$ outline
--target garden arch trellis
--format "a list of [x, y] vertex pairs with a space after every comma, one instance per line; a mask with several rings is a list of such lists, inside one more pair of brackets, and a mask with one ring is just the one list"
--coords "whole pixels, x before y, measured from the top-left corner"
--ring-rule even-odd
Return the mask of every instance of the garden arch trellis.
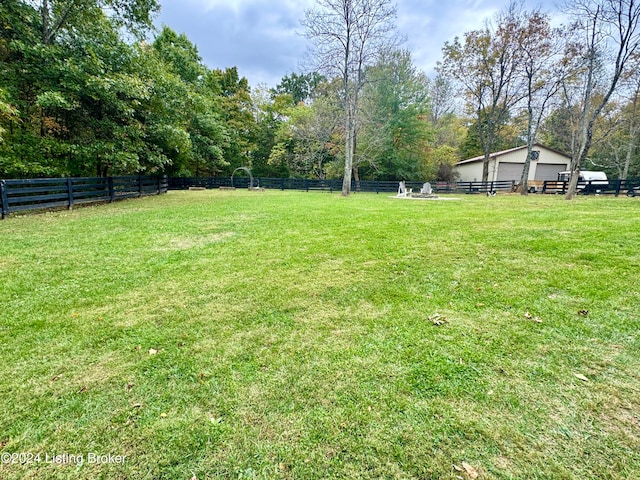
[[234, 179], [235, 173], [239, 171], [239, 170], [243, 170], [247, 172], [249, 176], [250, 183], [249, 184], [249, 188], [254, 188], [254, 182], [252, 174], [250, 169], [246, 167], [237, 167], [233, 172], [231, 176], [231, 187], [235, 187], [234, 183]]

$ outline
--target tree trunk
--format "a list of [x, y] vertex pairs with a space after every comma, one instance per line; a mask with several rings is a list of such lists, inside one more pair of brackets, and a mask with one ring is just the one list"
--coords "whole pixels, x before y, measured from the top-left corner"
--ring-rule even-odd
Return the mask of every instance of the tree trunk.
[[42, 27], [42, 43], [46, 45], [49, 41], [49, 34], [50, 36], [49, 28], [50, 30], [49, 21], [49, 9], [48, 0], [43, 0], [42, 3], [41, 13]]
[[491, 145], [489, 145], [485, 144], [484, 152], [483, 167], [482, 178], [482, 182], [488, 182], [489, 174], [489, 163], [491, 159]]
[[353, 146], [353, 120], [352, 116], [353, 114], [349, 99], [346, 99], [345, 116], [345, 165], [342, 189], [342, 196], [347, 196], [350, 194], [353, 163], [353, 154], [352, 150]]
[[533, 88], [532, 85], [532, 74], [528, 74], [528, 116], [527, 139], [527, 156], [525, 161], [521, 178], [521, 195], [528, 195], [528, 181], [535, 136], [534, 133], [533, 118], [532, 95]]
[[360, 186], [359, 182], [360, 182], [358, 170], [358, 166], [356, 164], [353, 168], [353, 177], [355, 185], [355, 190], [356, 192], [360, 191]]
[[521, 195], [528, 195], [528, 180], [530, 169], [531, 162], [532, 146], [529, 145], [527, 149], [527, 157], [525, 161], [521, 178]]
[[625, 180], [627, 179], [631, 161], [633, 153], [636, 148], [635, 142], [633, 137], [631, 137], [627, 145], [627, 150], [622, 174], [620, 179]]
[[632, 105], [633, 105], [632, 111], [630, 112], [629, 129], [629, 140], [627, 146], [625, 161], [622, 174], [621, 176], [621, 180], [626, 180], [627, 178], [630, 165], [633, 154], [636, 148], [636, 137], [638, 133], [635, 123], [638, 100], [638, 89], [636, 89], [633, 99]]
[[352, 163], [353, 171], [353, 178], [355, 185], [355, 190], [356, 192], [360, 191], [360, 186], [359, 181], [360, 183], [358, 168], [359, 170], [359, 160], [357, 156], [357, 125], [354, 120], [353, 133], [353, 139], [352, 137], [353, 142], [352, 151], [353, 159]]

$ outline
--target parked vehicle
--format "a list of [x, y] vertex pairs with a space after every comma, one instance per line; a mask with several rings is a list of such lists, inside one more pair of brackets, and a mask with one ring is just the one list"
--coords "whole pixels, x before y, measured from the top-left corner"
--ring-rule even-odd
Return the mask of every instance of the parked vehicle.
[[[609, 182], [605, 172], [601, 171], [580, 171], [577, 186], [577, 191], [581, 193], [600, 193], [602, 189], [607, 189]], [[571, 171], [558, 172], [558, 181], [569, 181], [571, 176]]]
[[640, 196], [640, 186], [632, 186], [628, 188], [627, 193], [626, 195], [629, 197]]

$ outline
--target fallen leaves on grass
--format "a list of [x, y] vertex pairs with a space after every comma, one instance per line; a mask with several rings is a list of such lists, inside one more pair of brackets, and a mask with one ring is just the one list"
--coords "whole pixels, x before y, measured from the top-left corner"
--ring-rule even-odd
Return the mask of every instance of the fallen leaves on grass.
[[589, 311], [585, 309], [582, 309], [578, 311], [578, 314], [584, 316], [588, 316], [589, 312]]
[[467, 474], [469, 478], [473, 480], [477, 479], [479, 475], [477, 471], [474, 467], [469, 464], [465, 462], [462, 462], [462, 466], [454, 465], [453, 466], [454, 469], [459, 472], [463, 472]]
[[148, 355], [155, 355], [159, 352], [158, 351], [152, 348], [150, 348], [148, 353], [150, 354]]
[[542, 321], [539, 317], [535, 316], [535, 317], [529, 312], [527, 311], [524, 315], [525, 318], [533, 321], [537, 323], [542, 323]]
[[478, 478], [478, 473], [476, 469], [467, 463], [466, 462], [462, 462], [462, 466], [467, 474], [471, 479], [475, 479]]
[[574, 374], [575, 377], [584, 382], [588, 382], [589, 381], [587, 377], [581, 374]]
[[431, 322], [436, 326], [441, 326], [447, 323], [447, 318], [437, 313], [436, 314], [429, 316], [428, 319]]

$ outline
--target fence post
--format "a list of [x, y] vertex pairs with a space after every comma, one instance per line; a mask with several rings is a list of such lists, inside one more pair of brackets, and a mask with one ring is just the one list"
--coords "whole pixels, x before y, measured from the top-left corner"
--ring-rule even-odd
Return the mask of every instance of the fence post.
[[622, 184], [622, 180], [618, 179], [616, 182], [616, 187], [615, 196], [618, 197], [621, 189]]
[[68, 203], [68, 210], [72, 210], [74, 205], [74, 199], [73, 186], [72, 179], [71, 177], [67, 177], [67, 183]]
[[109, 177], [108, 178], [108, 185], [109, 201], [110, 203], [114, 201], [115, 197], [114, 180], [112, 176], [111, 176]]
[[4, 180], [0, 180], [0, 202], [1, 218], [4, 219], [8, 216], [9, 212], [8, 198], [6, 189], [6, 185]]
[[142, 176], [139, 174], [137, 177], [139, 198], [140, 197], [142, 197], [143, 191], [142, 184], [143, 186], [142, 180]]

